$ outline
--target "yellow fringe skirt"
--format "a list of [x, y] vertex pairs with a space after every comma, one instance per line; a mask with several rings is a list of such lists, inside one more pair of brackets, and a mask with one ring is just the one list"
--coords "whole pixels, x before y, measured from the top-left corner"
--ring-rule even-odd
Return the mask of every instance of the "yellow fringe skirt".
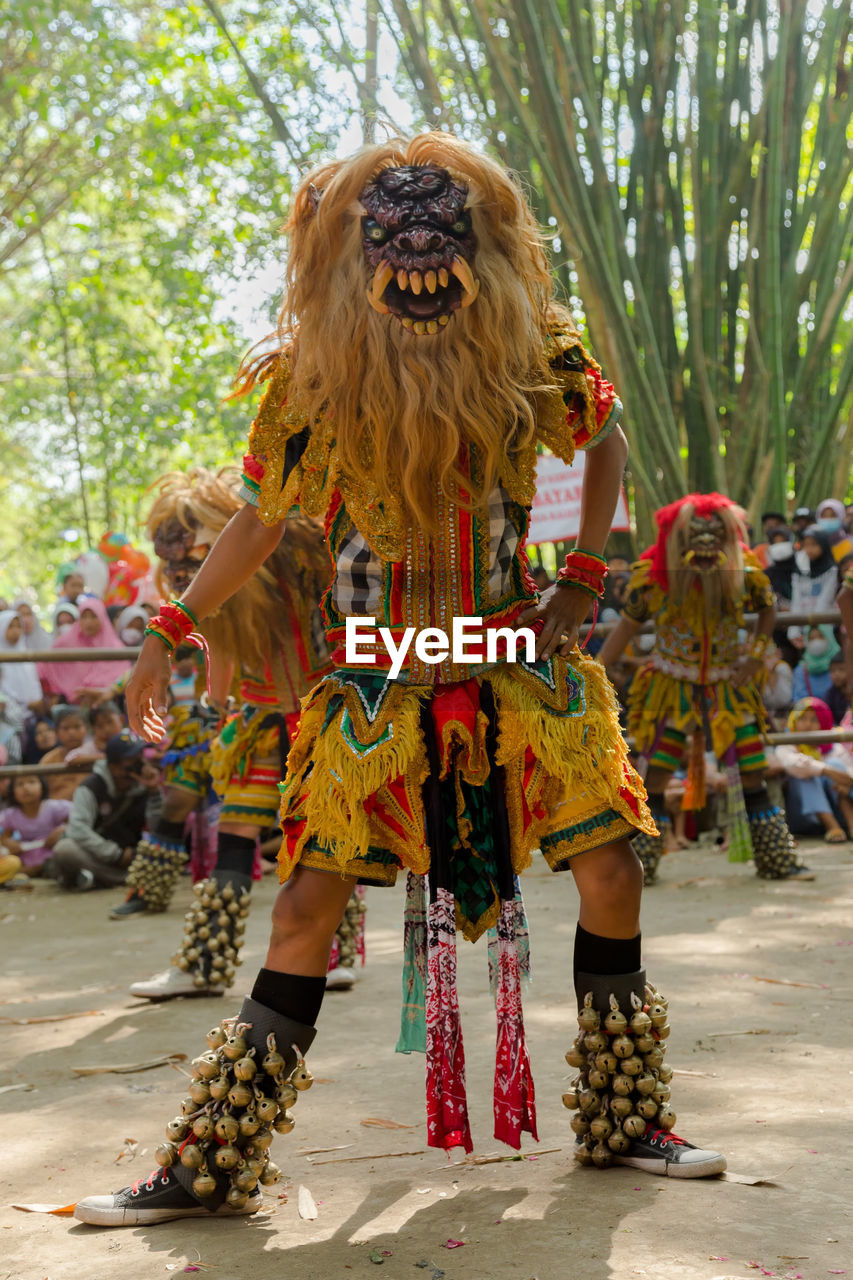
[[200, 798], [206, 794], [210, 764], [212, 741], [211, 726], [201, 709], [194, 704], [179, 704], [170, 711], [168, 727], [168, 747], [162, 758], [164, 787], [190, 792]]
[[392, 884], [402, 867], [423, 875], [430, 869], [423, 792], [432, 759], [442, 787], [442, 809], [451, 835], [457, 892], [457, 920], [464, 934], [473, 938], [495, 922], [500, 908], [493, 845], [493, 786], [502, 787], [513, 872], [522, 872], [539, 846], [552, 869], [560, 870], [580, 853], [641, 831], [656, 833], [639, 776], [631, 766], [619, 727], [615, 695], [600, 665], [576, 650], [568, 661], [558, 655], [548, 662], [504, 664], [460, 684], [410, 687], [358, 669], [339, 670], [324, 679], [303, 700], [301, 717], [280, 789], [283, 842], [279, 857], [280, 879], [286, 880], [298, 864], [355, 877], [366, 883]]
[[280, 779], [280, 746], [282, 733], [287, 733], [287, 723], [290, 719], [266, 704], [257, 706], [246, 703], [236, 715], [229, 717], [211, 749], [210, 778], [212, 789], [223, 802], [219, 821], [249, 823], [264, 828], [275, 825], [279, 804], [278, 786]]
[[738, 688], [729, 681], [721, 681], [705, 686], [693, 684], [662, 672], [649, 665], [639, 670], [635, 676], [628, 695], [628, 730], [638, 753], [647, 754], [652, 750], [662, 729], [669, 728], [687, 734], [691, 729], [702, 728], [706, 719], [710, 725], [713, 752], [721, 761], [729, 748], [735, 745], [738, 732], [746, 726], [756, 726], [759, 735], [765, 733], [769, 724], [759, 690], [753, 683]]

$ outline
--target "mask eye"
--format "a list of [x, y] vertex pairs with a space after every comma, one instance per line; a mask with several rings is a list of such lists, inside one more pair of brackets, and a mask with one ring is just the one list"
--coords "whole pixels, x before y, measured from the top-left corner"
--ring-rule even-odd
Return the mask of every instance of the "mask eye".
[[458, 235], [462, 235], [468, 233], [471, 229], [471, 216], [466, 212], [457, 219], [452, 225], [450, 229], [453, 234]]
[[378, 244], [383, 244], [388, 238], [389, 233], [377, 222], [374, 219], [366, 218], [363, 221], [363, 231], [364, 237], [373, 243]]

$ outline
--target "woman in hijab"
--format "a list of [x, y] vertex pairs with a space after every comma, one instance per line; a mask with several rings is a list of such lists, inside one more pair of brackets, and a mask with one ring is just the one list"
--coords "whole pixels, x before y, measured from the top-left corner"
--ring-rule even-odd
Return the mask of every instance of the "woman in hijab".
[[794, 533], [786, 526], [780, 525], [772, 528], [768, 534], [767, 553], [767, 564], [765, 571], [777, 600], [778, 607], [782, 610], [789, 610], [791, 606], [792, 580], [795, 568]]
[[46, 650], [51, 647], [51, 637], [42, 625], [29, 600], [23, 596], [14, 600], [11, 607], [16, 610], [21, 622], [24, 647], [31, 651]]
[[853, 544], [844, 527], [845, 518], [847, 513], [844, 504], [836, 499], [828, 498], [819, 503], [817, 509], [817, 525], [827, 534], [833, 555], [837, 562], [853, 551]]
[[144, 636], [144, 632], [150, 620], [150, 614], [140, 605], [131, 605], [121, 610], [114, 622], [115, 629], [122, 643], [128, 647], [141, 646]]
[[53, 637], [48, 647], [53, 647], [57, 640], [79, 617], [79, 611], [76, 605], [67, 600], [60, 600], [53, 606]]
[[[108, 699], [112, 693], [115, 682], [130, 669], [130, 661], [94, 659], [88, 661], [64, 662], [50, 662], [39, 664], [39, 672], [45, 692], [60, 697], [64, 703], [91, 706]], [[96, 596], [79, 596], [77, 603], [80, 618], [54, 639], [52, 649], [119, 649], [123, 647], [109, 619], [103, 602]]]
[[805, 698], [825, 699], [833, 684], [830, 672], [830, 663], [841, 651], [830, 624], [809, 627], [802, 658], [794, 670], [792, 696], [795, 703]]
[[[840, 744], [822, 744], [799, 743], [781, 745], [775, 748], [775, 756], [785, 773], [786, 805], [790, 830], [797, 835], [823, 835], [827, 843], [842, 843], [847, 837], [841, 822], [847, 826], [848, 832], [853, 828], [853, 802], [849, 796], [853, 784], [853, 760]], [[818, 698], [808, 697], [797, 702], [789, 715], [788, 728], [790, 732], [809, 732], [831, 729], [833, 725], [831, 712], [824, 702]]]
[[28, 722], [22, 740], [22, 764], [37, 764], [48, 752], [56, 747], [57, 743], [56, 727], [53, 718], [49, 716], [40, 716]]
[[[832, 610], [838, 588], [838, 572], [828, 533], [818, 525], [812, 525], [805, 530], [802, 540], [802, 548], [795, 553], [795, 566], [792, 578], [791, 607], [793, 612], [811, 613]], [[790, 639], [801, 638], [801, 632], [796, 636], [789, 631]]]
[[[4, 705], [3, 720], [18, 735], [30, 713], [44, 710], [43, 693], [35, 665], [31, 662], [1, 662], [0, 667], [0, 700]], [[0, 612], [0, 650], [25, 651], [21, 621], [15, 609], [8, 609]]]

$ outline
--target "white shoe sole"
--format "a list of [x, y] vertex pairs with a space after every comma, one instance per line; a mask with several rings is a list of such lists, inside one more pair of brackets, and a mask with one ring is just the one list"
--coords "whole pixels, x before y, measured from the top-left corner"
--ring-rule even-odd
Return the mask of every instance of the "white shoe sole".
[[345, 967], [339, 967], [327, 973], [325, 983], [326, 990], [348, 990], [352, 988], [357, 979], [357, 974], [353, 968]]
[[690, 1163], [671, 1162], [655, 1158], [646, 1158], [638, 1156], [614, 1156], [614, 1164], [626, 1166], [660, 1176], [685, 1179], [713, 1176], [725, 1171], [727, 1165], [725, 1157], [719, 1154], [715, 1154], [707, 1160]]
[[132, 997], [158, 1002], [166, 1001], [178, 998], [215, 997], [224, 995], [224, 988], [198, 988], [194, 987], [180, 991], [156, 991], [151, 988], [144, 990], [138, 989], [138, 983], [129, 988], [129, 993]]
[[89, 1201], [80, 1202], [75, 1208], [74, 1215], [76, 1220], [89, 1225], [112, 1227], [143, 1225], [152, 1225], [167, 1221], [199, 1217], [209, 1218], [216, 1217], [247, 1216], [256, 1213], [262, 1206], [261, 1202], [238, 1211], [225, 1204], [215, 1211], [208, 1210], [201, 1205], [181, 1210], [116, 1208], [96, 1203], [99, 1197], [94, 1197]]

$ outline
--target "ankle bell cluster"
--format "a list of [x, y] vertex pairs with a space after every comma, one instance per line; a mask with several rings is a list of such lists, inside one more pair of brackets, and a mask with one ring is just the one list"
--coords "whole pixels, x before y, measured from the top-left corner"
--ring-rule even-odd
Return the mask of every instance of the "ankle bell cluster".
[[295, 1123], [291, 1110], [301, 1091], [310, 1088], [314, 1080], [296, 1048], [296, 1066], [291, 1069], [277, 1047], [275, 1034], [267, 1035], [263, 1057], [247, 1042], [244, 1033], [251, 1025], [232, 1019], [212, 1028], [207, 1035], [208, 1051], [193, 1061], [192, 1082], [181, 1106], [181, 1115], [169, 1122], [166, 1129], [167, 1141], [158, 1146], [154, 1155], [159, 1165], [167, 1168], [179, 1164], [194, 1174], [190, 1189], [203, 1202], [217, 1196], [222, 1199], [225, 1180], [224, 1202], [234, 1210], [243, 1209], [255, 1188], [275, 1184], [282, 1174], [268, 1156], [274, 1133], [291, 1133]]
[[636, 833], [632, 839], [632, 845], [636, 854], [642, 863], [644, 875], [644, 885], [650, 885], [656, 881], [659, 864], [664, 854], [665, 843], [664, 830], [669, 824], [669, 819], [653, 811], [653, 818], [661, 833], [653, 837], [643, 832]]
[[616, 1156], [625, 1153], [634, 1139], [643, 1137], [650, 1122], [667, 1131], [675, 1127], [676, 1115], [669, 1103], [672, 1069], [664, 1063], [665, 1041], [670, 1033], [666, 1002], [653, 987], [645, 985], [645, 1002], [632, 992], [630, 1017], [622, 1011], [614, 995], [609, 996], [610, 1009], [604, 1017], [593, 1005], [593, 993], [587, 993], [578, 1015], [579, 1035], [565, 1056], [568, 1064], [581, 1072], [569, 1091], [563, 1094], [563, 1104], [574, 1113], [570, 1126], [579, 1139], [574, 1158], [581, 1164], [607, 1168]]
[[338, 963], [341, 968], [352, 968], [356, 965], [358, 936], [364, 909], [364, 905], [357, 892], [353, 891], [345, 909], [343, 917], [336, 933], [338, 944]]
[[789, 876], [798, 863], [796, 849], [782, 809], [770, 803], [765, 791], [757, 796], [754, 801], [751, 795], [746, 806], [757, 876], [764, 879], [777, 879]]
[[233, 985], [236, 966], [241, 963], [240, 956], [250, 904], [250, 894], [245, 888], [238, 893], [231, 884], [220, 887], [214, 878], [194, 883], [193, 890], [196, 901], [185, 915], [184, 936], [180, 950], [172, 959], [176, 967], [193, 975], [194, 985], [200, 988], [220, 986], [224, 989]]
[[143, 900], [146, 910], [153, 913], [164, 912], [170, 904], [180, 872], [188, 857], [184, 846], [150, 837], [144, 837], [138, 844], [136, 853], [129, 866], [126, 883], [137, 890]]

